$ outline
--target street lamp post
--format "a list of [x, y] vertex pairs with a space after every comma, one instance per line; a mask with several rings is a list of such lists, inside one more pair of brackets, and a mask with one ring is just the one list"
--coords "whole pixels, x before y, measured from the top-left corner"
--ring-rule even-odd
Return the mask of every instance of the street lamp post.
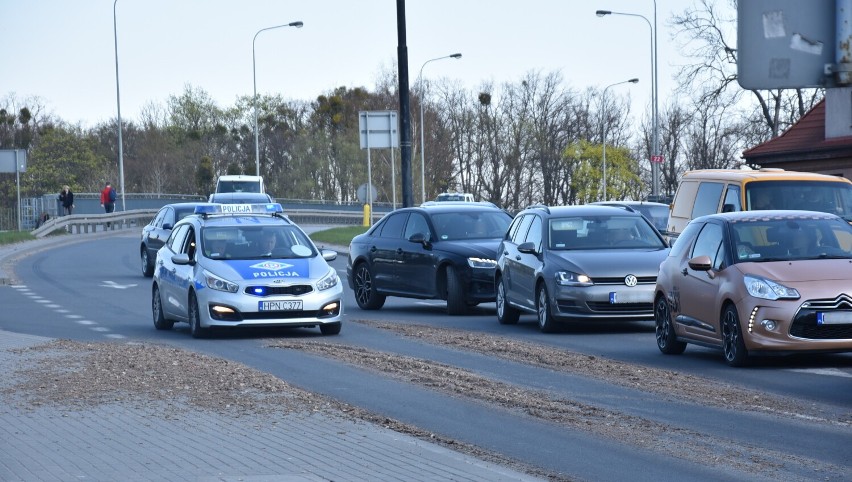
[[608, 89], [615, 86], [627, 83], [638, 83], [639, 79], [637, 78], [633, 78], [631, 79], [611, 84], [605, 87], [602, 94], [601, 111], [601, 123], [603, 143], [602, 148], [602, 161], [603, 167], [602, 172], [603, 194], [602, 192], [603, 201], [607, 201], [607, 191], [606, 168], [606, 138], [607, 134], [606, 125], [606, 94]]
[[[420, 107], [421, 145], [421, 202], [426, 202], [425, 193], [425, 143], [424, 120], [424, 101], [425, 97], [421, 91]], [[458, 59], [462, 57], [462, 53], [455, 53], [453, 54], [428, 60], [422, 65], [418, 76], [417, 83], [420, 83], [422, 76], [423, 68], [429, 63], [438, 60], [450, 58]]]
[[258, 31], [255, 35], [252, 42], [253, 79], [254, 90], [253, 99], [254, 121], [255, 152], [256, 156], [256, 175], [260, 176], [259, 151], [259, 139], [258, 116], [257, 98], [256, 77], [256, 66], [255, 43], [257, 36], [263, 31], [285, 27], [293, 27], [300, 28], [304, 25], [302, 21], [296, 21], [290, 23], [264, 28]]
[[658, 107], [658, 81], [657, 70], [658, 66], [657, 49], [656, 0], [654, 0], [654, 26], [644, 15], [629, 13], [617, 12], [606, 10], [597, 10], [595, 14], [599, 17], [603, 17], [607, 15], [621, 15], [642, 18], [649, 27], [651, 42], [652, 107], [652, 136], [651, 159], [652, 193], [655, 197], [659, 195], [659, 180], [658, 163], [654, 161], [654, 158], [659, 155], [659, 130]]
[[122, 124], [120, 106], [119, 72], [117, 34], [117, 21], [116, 8], [118, 0], [114, 0], [114, 34], [115, 56], [116, 84], [117, 110], [117, 139], [118, 147], [119, 167], [120, 187], [122, 206], [122, 211], [126, 211], [125, 192], [123, 160]]

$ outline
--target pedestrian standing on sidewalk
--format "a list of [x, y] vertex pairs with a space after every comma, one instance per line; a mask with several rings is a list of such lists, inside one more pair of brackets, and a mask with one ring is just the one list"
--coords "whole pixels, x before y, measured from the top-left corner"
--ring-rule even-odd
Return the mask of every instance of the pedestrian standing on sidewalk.
[[[116, 192], [115, 189], [112, 187], [110, 182], [106, 182], [105, 187], [101, 192], [100, 201], [101, 206], [105, 209], [105, 213], [109, 214], [115, 211]], [[111, 227], [111, 222], [106, 223], [107, 228]]]
[[63, 215], [71, 215], [73, 211], [74, 205], [74, 195], [69, 186], [65, 185], [59, 195], [59, 199], [63, 210]]

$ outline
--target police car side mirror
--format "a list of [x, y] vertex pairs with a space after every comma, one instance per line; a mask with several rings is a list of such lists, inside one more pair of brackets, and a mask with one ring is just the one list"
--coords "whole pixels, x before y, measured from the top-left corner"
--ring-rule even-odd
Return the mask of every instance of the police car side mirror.
[[172, 262], [177, 265], [187, 265], [194, 264], [194, 262], [187, 253], [179, 253], [181, 254], [176, 254], [171, 257]]
[[335, 260], [338, 254], [337, 251], [325, 249], [322, 249], [321, 251], [323, 259], [326, 261], [331, 261]]

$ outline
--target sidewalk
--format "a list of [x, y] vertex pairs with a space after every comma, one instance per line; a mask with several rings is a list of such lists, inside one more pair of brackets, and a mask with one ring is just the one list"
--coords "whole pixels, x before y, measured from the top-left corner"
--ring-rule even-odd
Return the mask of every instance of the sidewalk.
[[[53, 339], [0, 330], [0, 439], [0, 481], [78, 480], [111, 481], [183, 480], [200, 481], [324, 481], [396, 480], [417, 481], [452, 480], [491, 481], [539, 480], [532, 476], [336, 412], [297, 412], [274, 417], [248, 413], [238, 417], [190, 406], [181, 411], [167, 410], [167, 405], [174, 407], [175, 401], [125, 400], [95, 405], [37, 403], [18, 385], [27, 375], [21, 371], [51, 353], [26, 349], [47, 343]], [[0, 247], [0, 277], [10, 281], [9, 274], [1, 271], [18, 257], [70, 241], [64, 235]]]

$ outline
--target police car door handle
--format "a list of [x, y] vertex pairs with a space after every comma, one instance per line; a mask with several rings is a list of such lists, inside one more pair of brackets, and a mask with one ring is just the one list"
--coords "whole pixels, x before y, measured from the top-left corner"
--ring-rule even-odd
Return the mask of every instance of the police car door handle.
[[370, 251], [371, 252], [376, 252], [377, 250], [376, 246], [371, 246]]

